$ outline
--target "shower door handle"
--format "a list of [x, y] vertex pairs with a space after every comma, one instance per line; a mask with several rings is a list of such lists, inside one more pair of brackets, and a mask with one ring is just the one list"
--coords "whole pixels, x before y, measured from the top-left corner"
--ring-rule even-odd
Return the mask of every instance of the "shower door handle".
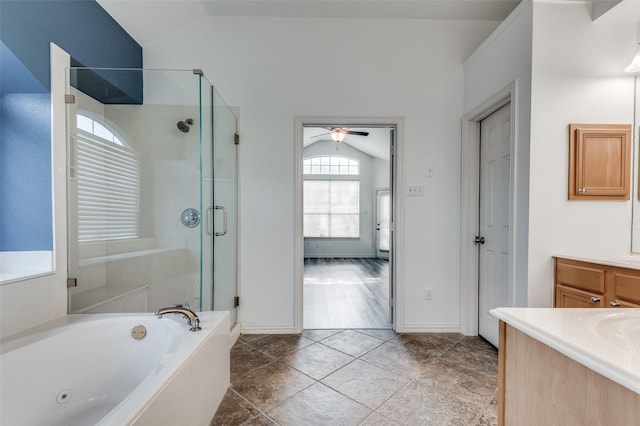
[[223, 211], [223, 220], [224, 228], [223, 232], [215, 232], [214, 236], [224, 236], [227, 232], [227, 210], [225, 207], [221, 206], [214, 206], [214, 209]]
[[212, 206], [207, 209], [207, 217], [206, 232], [209, 236], [213, 235], [212, 231], [211, 230], [213, 222], [213, 213], [214, 207]]

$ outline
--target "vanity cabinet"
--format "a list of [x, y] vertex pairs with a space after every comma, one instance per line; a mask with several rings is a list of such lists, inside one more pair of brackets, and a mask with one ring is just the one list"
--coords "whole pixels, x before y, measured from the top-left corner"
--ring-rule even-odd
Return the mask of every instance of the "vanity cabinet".
[[[593, 370], [599, 363], [584, 359], [579, 362], [548, 345], [563, 346], [555, 343], [555, 335], [561, 335], [565, 332], [574, 335], [582, 335], [583, 331], [574, 321], [570, 327], [560, 321], [551, 322], [546, 334], [553, 336], [544, 343], [501, 320], [499, 324], [498, 407], [498, 426], [579, 425], [596, 425], [637, 426], [640, 413], [640, 394], [616, 382], [602, 373], [603, 369]], [[531, 315], [521, 317], [519, 323], [524, 323]], [[634, 354], [630, 350], [629, 359]], [[546, 324], [539, 321], [537, 325]], [[588, 342], [593, 339], [583, 339]]]
[[554, 307], [561, 308], [595, 308], [612, 307], [633, 308], [640, 307], [640, 270], [631, 269], [608, 265], [574, 260], [557, 257], [554, 258], [555, 266], [555, 293]]

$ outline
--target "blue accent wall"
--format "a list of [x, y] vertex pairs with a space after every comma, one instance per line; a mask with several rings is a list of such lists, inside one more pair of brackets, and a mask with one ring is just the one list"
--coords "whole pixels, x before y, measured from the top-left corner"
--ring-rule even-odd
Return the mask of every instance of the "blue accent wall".
[[[18, 1], [0, 0], [0, 105], [0, 251], [30, 251], [53, 250], [51, 191], [50, 41], [55, 43], [70, 54], [74, 59], [88, 67], [127, 68], [142, 68], [142, 49], [95, 0], [24, 0]], [[116, 101], [142, 103], [142, 81], [140, 77], [116, 84], [123, 94]]]
[[37, 251], [52, 250], [52, 211], [50, 138], [51, 132], [50, 94], [8, 94], [3, 96], [0, 106], [0, 114], [2, 118], [0, 156], [0, 251]]

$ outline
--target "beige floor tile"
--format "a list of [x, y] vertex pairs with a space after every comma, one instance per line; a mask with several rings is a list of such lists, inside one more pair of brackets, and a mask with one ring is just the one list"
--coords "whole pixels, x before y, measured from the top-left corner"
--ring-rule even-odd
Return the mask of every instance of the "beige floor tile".
[[430, 379], [419, 378], [412, 381], [397, 393], [381, 407], [377, 411], [381, 414], [403, 425], [432, 425], [436, 426], [445, 425], [473, 425], [480, 413], [479, 409], [466, 398], [459, 395], [446, 392], [447, 388], [442, 386]]
[[326, 426], [331, 425], [359, 425], [372, 411], [320, 383], [316, 384], [302, 391], [270, 410], [266, 413], [279, 424], [284, 426], [289, 425], [295, 426], [308, 425]]
[[276, 361], [264, 366], [248, 371], [244, 374], [237, 377], [236, 381], [232, 385], [234, 390], [245, 398], [259, 409], [264, 410], [271, 407], [316, 382], [307, 376], [279, 361]]
[[410, 381], [405, 378], [360, 360], [356, 360], [322, 380], [322, 382], [339, 392], [368, 407], [375, 410], [377, 408], [400, 389]]
[[362, 356], [361, 359], [369, 363], [406, 378], [412, 379], [420, 375], [425, 365], [429, 362], [430, 358], [414, 354], [405, 347], [389, 342], [388, 342]]
[[359, 357], [384, 343], [384, 341], [380, 339], [352, 330], [345, 330], [322, 341], [323, 344], [350, 355], [354, 357]]
[[351, 356], [318, 343], [315, 343], [311, 345], [292, 353], [286, 357], [286, 363], [290, 366], [307, 375], [317, 380], [321, 379], [354, 360]]
[[246, 401], [231, 389], [229, 389], [226, 393], [211, 423], [212, 426], [240, 425], [262, 414], [251, 404]]
[[257, 340], [249, 343], [255, 348], [273, 357], [278, 358], [310, 345], [315, 342], [297, 334], [279, 334], [277, 335], [270, 335], [262, 339]]
[[249, 370], [251, 370], [267, 364], [275, 360], [276, 359], [248, 345], [241, 342], [237, 342], [230, 351], [230, 360], [231, 382], [232, 384], [238, 376]]
[[342, 331], [341, 329], [305, 329], [302, 333], [303, 337], [310, 339], [316, 342], [320, 342], [320, 341], [336, 334]]
[[216, 426], [339, 425], [369, 426], [430, 425], [497, 426], [497, 349], [479, 337], [466, 337], [456, 333], [405, 333], [396, 335], [391, 329], [359, 329], [355, 330], [307, 330], [301, 335], [242, 335], [231, 351], [232, 388], [226, 395], [211, 424]]

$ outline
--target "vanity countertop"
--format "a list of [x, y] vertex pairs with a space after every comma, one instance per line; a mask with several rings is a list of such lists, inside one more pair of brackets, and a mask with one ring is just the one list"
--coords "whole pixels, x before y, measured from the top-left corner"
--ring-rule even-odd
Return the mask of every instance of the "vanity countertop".
[[509, 325], [583, 365], [640, 395], [640, 309], [602, 308], [598, 309], [586, 308], [499, 308], [491, 310], [491, 314]]
[[609, 254], [604, 255], [594, 254], [585, 255], [581, 254], [580, 255], [574, 254], [570, 255], [557, 253], [552, 255], [553, 257], [598, 264], [624, 268], [640, 270], [640, 254], [631, 254], [633, 253], [615, 255]]

